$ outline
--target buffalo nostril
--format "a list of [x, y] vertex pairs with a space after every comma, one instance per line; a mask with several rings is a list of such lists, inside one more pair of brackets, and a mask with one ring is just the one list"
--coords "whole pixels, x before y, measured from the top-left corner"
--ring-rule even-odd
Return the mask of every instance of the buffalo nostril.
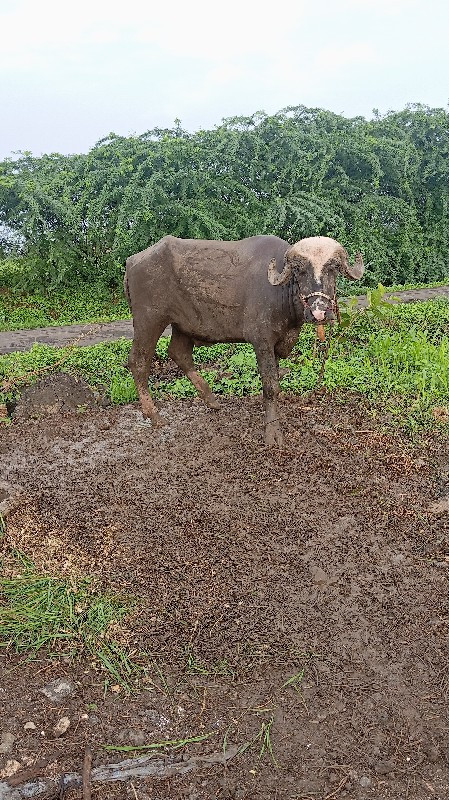
[[325, 318], [325, 313], [323, 310], [319, 309], [312, 309], [312, 313], [315, 319], [320, 322], [324, 320]]

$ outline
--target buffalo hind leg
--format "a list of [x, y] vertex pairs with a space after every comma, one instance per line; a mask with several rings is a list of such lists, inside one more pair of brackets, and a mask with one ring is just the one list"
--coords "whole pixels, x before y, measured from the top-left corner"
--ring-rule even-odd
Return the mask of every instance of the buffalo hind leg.
[[193, 340], [189, 337], [181, 332], [176, 326], [172, 326], [172, 336], [168, 351], [169, 355], [190, 380], [193, 384], [202, 398], [209, 407], [216, 409], [220, 408], [219, 402], [207, 383], [199, 374], [195, 368], [192, 355], [193, 349]]
[[147, 327], [135, 328], [134, 338], [128, 361], [128, 365], [134, 379], [140, 402], [143, 416], [150, 419], [154, 425], [162, 425], [164, 422], [159, 413], [148, 389], [148, 381], [151, 369], [151, 363], [159, 337], [165, 328], [166, 322], [158, 321], [150, 323]]
[[254, 345], [260, 374], [262, 379], [263, 389], [263, 395], [265, 410], [265, 441], [268, 446], [272, 446], [276, 445], [281, 447], [283, 443], [283, 436], [278, 417], [278, 405], [277, 400], [279, 391], [278, 363], [272, 346], [268, 344], [264, 345]]

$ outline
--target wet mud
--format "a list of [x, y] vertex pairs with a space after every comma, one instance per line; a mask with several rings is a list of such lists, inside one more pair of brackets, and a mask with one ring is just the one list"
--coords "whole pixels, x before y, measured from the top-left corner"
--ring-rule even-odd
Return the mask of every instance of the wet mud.
[[[26, 553], [42, 571], [74, 577], [93, 574], [99, 587], [135, 598], [136, 607], [125, 623], [124, 643], [143, 658], [152, 679], [137, 695], [113, 690], [95, 660], [53, 660], [43, 652], [31, 663], [8, 651], [0, 652], [1, 730], [12, 735], [0, 756], [0, 772], [13, 760], [23, 769], [43, 760], [45, 777], [81, 771], [86, 743], [93, 747], [95, 768], [120, 758], [102, 745], [136, 745], [157, 741], [208, 735], [204, 741], [188, 745], [175, 758], [202, 757], [236, 745], [245, 750], [225, 764], [201, 763], [195, 771], [93, 786], [93, 798], [146, 798], [331, 800], [335, 798], [417, 800], [449, 796], [448, 634], [449, 516], [449, 453], [446, 440], [431, 434], [418, 444], [384, 430], [381, 414], [374, 420], [356, 400], [343, 406], [327, 398], [283, 398], [280, 409], [286, 447], [270, 451], [264, 446], [262, 398], [226, 399], [220, 412], [213, 412], [196, 400], [163, 404], [166, 427], [156, 430], [143, 421], [137, 406], [96, 408], [17, 422], [0, 430], [1, 480], [20, 487], [21, 503], [11, 510], [2, 542], [4, 570], [10, 569], [12, 551]], [[77, 689], [61, 703], [51, 703], [40, 690], [58, 676], [68, 678]], [[72, 723], [62, 737], [53, 736], [54, 725], [66, 715]], [[65, 796], [82, 798], [81, 789], [71, 789]]]

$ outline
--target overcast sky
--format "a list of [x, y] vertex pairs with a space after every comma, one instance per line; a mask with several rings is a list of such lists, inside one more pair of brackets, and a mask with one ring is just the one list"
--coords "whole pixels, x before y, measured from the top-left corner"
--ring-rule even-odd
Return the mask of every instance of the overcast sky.
[[320, 107], [349, 116], [369, 116], [375, 107], [381, 112], [400, 109], [412, 101], [447, 108], [449, 100], [449, 3], [445, 0], [272, 0], [156, 0], [65, 0], [0, 0], [0, 159], [18, 150], [31, 150], [36, 156], [44, 152], [85, 152], [110, 131], [124, 135], [172, 125], [177, 117], [188, 130], [213, 127], [224, 117], [264, 110], [270, 114], [289, 105]]

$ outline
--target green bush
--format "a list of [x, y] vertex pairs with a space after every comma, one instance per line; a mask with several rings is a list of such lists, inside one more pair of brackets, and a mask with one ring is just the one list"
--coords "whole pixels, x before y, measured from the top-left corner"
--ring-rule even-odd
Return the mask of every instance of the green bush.
[[263, 113], [228, 119], [214, 129], [189, 133], [177, 125], [171, 129], [154, 129], [139, 136], [122, 137], [112, 134], [97, 143], [89, 153], [67, 156], [52, 154], [36, 158], [27, 153], [0, 162], [0, 252], [8, 252], [12, 240], [19, 243], [23, 261], [22, 273], [13, 270], [8, 279], [24, 288], [45, 290], [98, 282], [110, 287], [119, 287], [125, 259], [169, 234], [186, 238], [237, 239], [256, 234], [275, 234], [291, 242], [310, 235], [329, 235], [341, 241], [352, 254], [361, 249], [370, 265], [366, 274], [365, 285], [419, 283], [448, 279], [449, 219], [449, 127], [447, 110], [417, 105], [368, 120], [358, 117], [350, 119], [327, 111], [296, 106], [270, 116]]

